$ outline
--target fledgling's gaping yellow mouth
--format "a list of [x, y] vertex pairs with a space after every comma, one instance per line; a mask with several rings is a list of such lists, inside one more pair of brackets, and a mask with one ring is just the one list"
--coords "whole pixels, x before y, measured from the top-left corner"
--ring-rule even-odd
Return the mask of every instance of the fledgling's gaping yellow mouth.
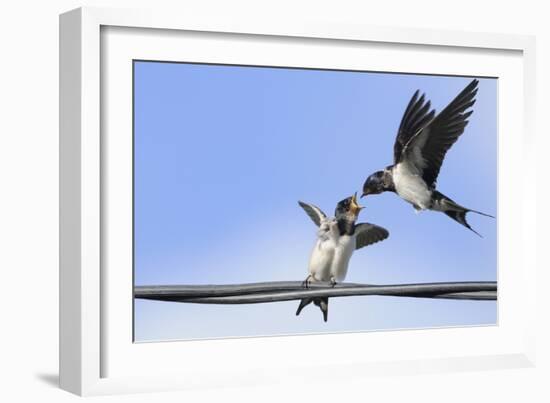
[[352, 197], [351, 199], [350, 210], [354, 215], [358, 215], [359, 213], [364, 207], [359, 205], [357, 202], [357, 197], [356, 199], [357, 193], [355, 193]]

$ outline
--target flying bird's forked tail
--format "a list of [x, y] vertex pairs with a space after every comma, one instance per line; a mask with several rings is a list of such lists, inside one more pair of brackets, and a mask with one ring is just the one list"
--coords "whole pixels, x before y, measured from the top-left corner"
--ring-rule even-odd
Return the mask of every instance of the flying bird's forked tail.
[[316, 297], [314, 298], [305, 298], [300, 301], [300, 303], [296, 312], [296, 317], [300, 314], [304, 307], [308, 305], [313, 302], [314, 304], [315, 305], [319, 307], [323, 314], [323, 318], [326, 323], [328, 319], [328, 297]]
[[483, 236], [473, 229], [469, 224], [466, 219], [466, 213], [471, 212], [481, 215], [492, 218], [496, 218], [494, 216], [475, 210], [463, 207], [452, 200], [438, 191], [434, 191], [433, 196], [433, 201], [435, 209], [443, 212], [449, 217], [467, 228], [479, 236], [481, 237]]

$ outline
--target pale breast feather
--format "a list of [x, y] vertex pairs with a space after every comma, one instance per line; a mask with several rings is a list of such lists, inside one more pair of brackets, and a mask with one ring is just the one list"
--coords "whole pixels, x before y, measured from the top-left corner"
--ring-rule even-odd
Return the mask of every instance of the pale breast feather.
[[340, 237], [335, 250], [334, 258], [330, 272], [337, 282], [340, 282], [344, 280], [347, 273], [349, 262], [354, 250], [355, 250], [356, 244], [355, 236], [344, 235]]
[[422, 209], [429, 209], [431, 202], [431, 193], [423, 179], [417, 172], [414, 166], [412, 166], [406, 162], [403, 162], [396, 165], [393, 170], [393, 178], [395, 189], [399, 196], [410, 203]]
[[309, 272], [316, 281], [330, 281], [330, 271], [334, 259], [336, 244], [332, 239], [323, 240], [319, 239], [316, 244], [312, 252], [309, 263]]

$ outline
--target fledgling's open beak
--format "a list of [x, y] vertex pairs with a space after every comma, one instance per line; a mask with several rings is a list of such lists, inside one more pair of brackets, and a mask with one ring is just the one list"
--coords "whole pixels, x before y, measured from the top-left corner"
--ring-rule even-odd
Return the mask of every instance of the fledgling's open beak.
[[357, 193], [355, 193], [352, 197], [350, 206], [350, 210], [354, 215], [358, 215], [359, 213], [364, 207], [359, 205], [356, 198]]

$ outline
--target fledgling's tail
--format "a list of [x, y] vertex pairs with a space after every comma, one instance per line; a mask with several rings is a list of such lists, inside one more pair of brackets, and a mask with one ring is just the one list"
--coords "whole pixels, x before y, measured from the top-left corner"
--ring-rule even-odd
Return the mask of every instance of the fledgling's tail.
[[444, 212], [447, 216], [451, 218], [467, 228], [479, 236], [481, 237], [483, 236], [473, 229], [469, 224], [466, 219], [466, 213], [471, 212], [492, 218], [496, 218], [494, 216], [475, 210], [463, 207], [452, 200], [438, 191], [433, 191], [433, 199], [434, 205], [437, 205], [437, 210]]
[[301, 300], [297, 310], [296, 313], [296, 317], [300, 314], [304, 307], [308, 305], [313, 302], [314, 304], [315, 305], [319, 307], [323, 314], [324, 321], [327, 322], [328, 318], [328, 297], [317, 297], [313, 298], [305, 298]]
[[310, 304], [314, 300], [311, 298], [305, 298], [301, 300], [297, 310], [296, 312], [296, 316], [299, 316], [304, 307]]

